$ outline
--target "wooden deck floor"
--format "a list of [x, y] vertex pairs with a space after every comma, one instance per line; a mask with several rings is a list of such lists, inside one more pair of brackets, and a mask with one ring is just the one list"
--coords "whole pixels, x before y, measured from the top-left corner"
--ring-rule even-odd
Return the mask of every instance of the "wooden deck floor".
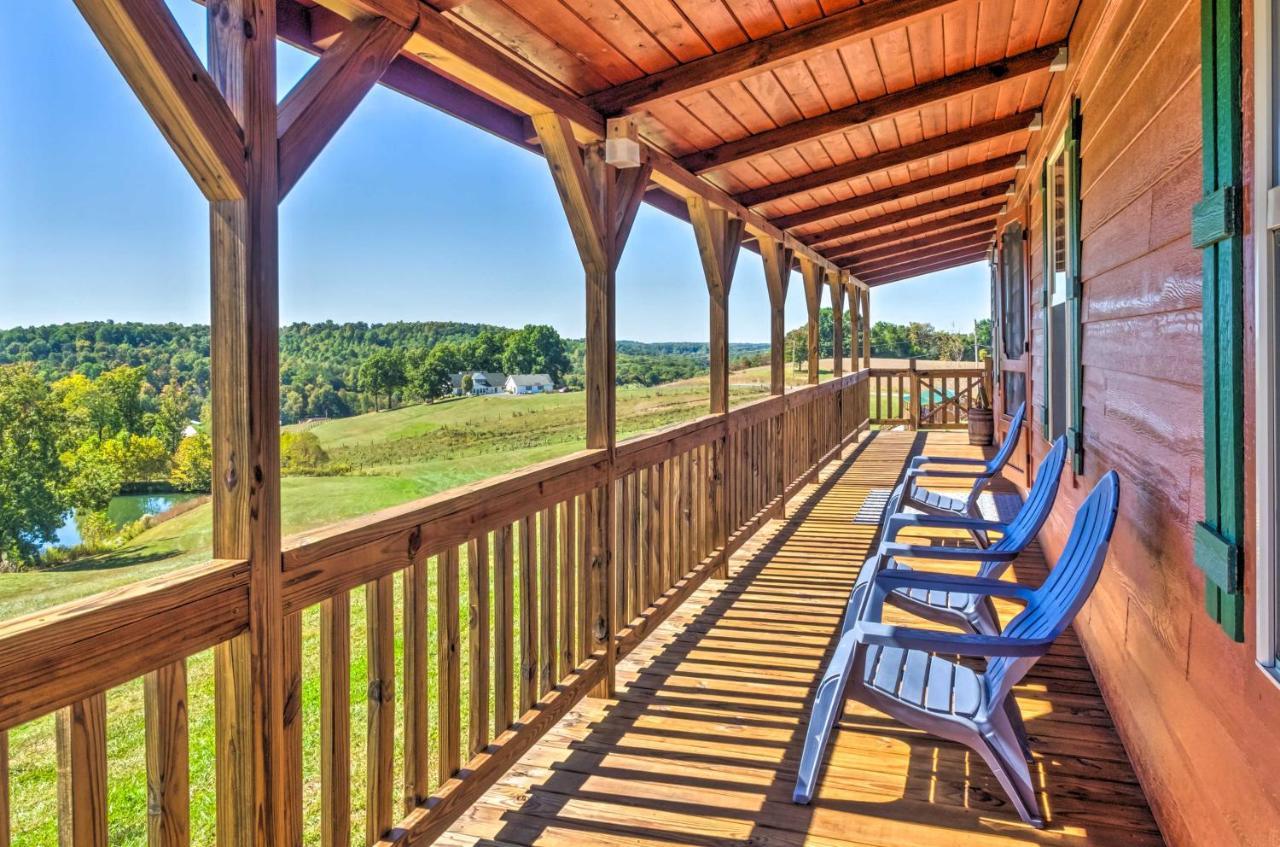
[[[976, 456], [959, 435], [887, 432], [870, 437], [790, 506], [787, 519], [772, 522], [735, 557], [729, 580], [708, 582], [623, 663], [617, 700], [584, 700], [437, 842], [450, 845], [895, 845], [985, 845], [1030, 844], [1153, 845], [1163, 843], [1078, 643], [1069, 632], [1016, 691], [1028, 723], [1050, 824], [1043, 832], [1023, 826], [982, 761], [958, 746], [914, 732], [854, 703], [836, 736], [818, 798], [810, 808], [789, 802], [808, 702], [849, 590], [877, 528], [850, 522], [870, 493], [890, 487], [913, 449]], [[1043, 563], [1036, 550], [1017, 566], [1020, 579], [1036, 579]]]

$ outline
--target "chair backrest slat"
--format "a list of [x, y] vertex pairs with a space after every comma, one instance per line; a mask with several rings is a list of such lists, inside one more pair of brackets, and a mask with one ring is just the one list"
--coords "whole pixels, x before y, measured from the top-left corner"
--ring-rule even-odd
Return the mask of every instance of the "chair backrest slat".
[[1005, 438], [996, 454], [988, 464], [987, 469], [993, 475], [1001, 470], [1011, 457], [1020, 437], [1025, 415], [1025, 401], [1018, 406], [1013, 416]]
[[[1032, 487], [1018, 513], [1009, 524], [1007, 532], [990, 547], [995, 551], [1021, 551], [1036, 537], [1052, 510], [1059, 487], [1066, 456], [1066, 442], [1064, 436], [1059, 436], [1038, 467]], [[1000, 565], [999, 572], [1003, 571], [1005, 565]], [[982, 570], [989, 569], [987, 564]]]
[[[1115, 471], [1109, 471], [1100, 480], [1078, 510], [1062, 554], [1044, 582], [1033, 594], [1026, 607], [1003, 628], [1002, 636], [1032, 639], [1054, 639], [1062, 633], [1083, 605], [1097, 581], [1105, 558], [1116, 517], [1119, 493], [1119, 479]], [[989, 704], [998, 704], [1038, 659], [1034, 657], [999, 657], [991, 660], [984, 675]]]

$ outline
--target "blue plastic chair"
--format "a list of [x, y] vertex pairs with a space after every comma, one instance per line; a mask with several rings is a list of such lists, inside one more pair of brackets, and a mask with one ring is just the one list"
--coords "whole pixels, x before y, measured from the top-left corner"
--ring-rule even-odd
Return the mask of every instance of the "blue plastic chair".
[[[815, 792], [830, 733], [841, 714], [846, 697], [854, 698], [907, 724], [971, 748], [987, 762], [1025, 822], [1042, 828], [1044, 821], [1028, 765], [1030, 755], [1022, 716], [1011, 691], [1072, 621], [1092, 591], [1104, 562], [1116, 516], [1119, 493], [1119, 478], [1113, 470], [1104, 475], [1077, 512], [1062, 555], [1044, 583], [1037, 590], [1007, 581], [913, 571], [883, 571], [861, 573], [850, 598], [838, 642], [818, 687], [808, 723], [793, 800], [808, 804]], [[997, 635], [964, 634], [882, 624], [883, 603], [899, 589], [964, 592], [1021, 601], [1026, 607]], [[977, 671], [951, 660], [948, 656], [986, 657], [986, 670]]]
[[[978, 515], [977, 504], [980, 494], [1003, 469], [1013, 454], [1020, 436], [1025, 416], [1025, 401], [1016, 409], [1005, 438], [995, 456], [991, 460], [948, 457], [916, 456], [909, 464], [905, 478], [894, 491], [889, 501], [885, 514], [892, 515], [908, 507], [914, 508], [926, 514], [941, 516], [974, 517]], [[964, 499], [955, 498], [927, 489], [918, 483], [923, 477], [945, 479], [972, 479], [972, 487]], [[988, 538], [982, 530], [970, 530], [976, 541], [984, 547]]]
[[[1066, 437], [1059, 437], [1039, 465], [1032, 488], [1016, 516], [1006, 524], [968, 517], [898, 514], [888, 519], [879, 551], [863, 567], [891, 571], [911, 571], [911, 566], [901, 562], [900, 558], [948, 561], [980, 559], [977, 577], [998, 579], [1031, 542], [1036, 539], [1055, 502], [1066, 457]], [[897, 590], [889, 595], [889, 602], [914, 614], [938, 623], [958, 626], [976, 633], [994, 635], [1000, 630], [993, 602], [979, 594], [911, 588]], [[898, 533], [906, 527], [917, 527], [979, 530], [985, 534], [1000, 533], [997, 541], [983, 549], [910, 544], [896, 541]]]

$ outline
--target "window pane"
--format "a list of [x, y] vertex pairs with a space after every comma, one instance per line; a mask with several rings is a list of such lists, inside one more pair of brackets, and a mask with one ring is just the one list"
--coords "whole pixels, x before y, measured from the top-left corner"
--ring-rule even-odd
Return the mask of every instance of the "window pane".
[[1066, 191], [1066, 174], [1065, 151], [1059, 153], [1051, 166], [1050, 179], [1050, 209], [1052, 228], [1053, 249], [1052, 256], [1052, 301], [1056, 304], [1064, 301], [1066, 297], [1066, 278], [1068, 257]]
[[1024, 353], [1026, 336], [1025, 311], [1025, 263], [1023, 230], [1020, 224], [1014, 223], [1002, 235], [1001, 266], [1001, 321], [1003, 353], [1006, 358], [1020, 358]]

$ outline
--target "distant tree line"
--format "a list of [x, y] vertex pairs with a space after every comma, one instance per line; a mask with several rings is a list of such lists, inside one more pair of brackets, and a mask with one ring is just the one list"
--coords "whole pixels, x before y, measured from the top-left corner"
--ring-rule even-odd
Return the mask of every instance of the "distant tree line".
[[[941, 330], [928, 323], [897, 324], [879, 321], [872, 324], [871, 333], [871, 351], [874, 358], [917, 358], [942, 361], [975, 361], [975, 333]], [[794, 364], [803, 364], [807, 359], [807, 326], [803, 325], [786, 333], [788, 356]], [[831, 309], [823, 308], [819, 315], [819, 349], [821, 358], [830, 358], [833, 354], [833, 314]], [[976, 340], [978, 349], [986, 349], [990, 354], [992, 339], [992, 323], [990, 319], [980, 319], [976, 326]], [[847, 311], [844, 315], [843, 354], [847, 357], [852, 355], [854, 340], [850, 322], [850, 315]]]

